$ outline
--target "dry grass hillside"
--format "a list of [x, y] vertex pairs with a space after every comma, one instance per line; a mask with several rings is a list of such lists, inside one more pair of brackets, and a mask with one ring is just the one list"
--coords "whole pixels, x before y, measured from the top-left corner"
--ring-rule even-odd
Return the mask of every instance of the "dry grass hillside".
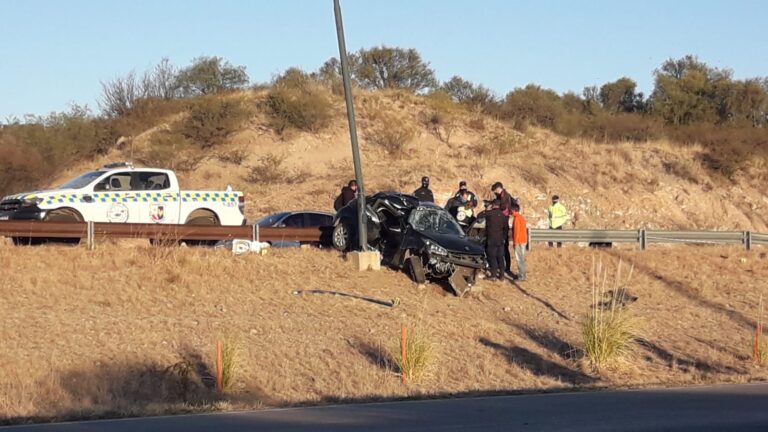
[[[187, 412], [393, 398], [749, 381], [766, 379], [768, 354], [751, 358], [759, 303], [768, 279], [768, 252], [760, 246], [749, 253], [738, 248], [686, 246], [597, 250], [568, 246], [560, 250], [536, 246], [528, 255], [529, 282], [523, 283], [480, 281], [476, 290], [460, 300], [435, 283], [417, 287], [402, 273], [391, 271], [351, 273], [339, 253], [316, 249], [272, 250], [267, 256], [234, 256], [223, 249], [152, 247], [140, 241], [100, 242], [93, 252], [82, 246], [15, 247], [1, 241], [0, 336], [5, 346], [0, 352], [0, 424], [43, 420]], [[516, 130], [489, 117], [457, 107], [445, 108], [426, 98], [395, 92], [359, 93], [356, 100], [367, 190], [415, 190], [422, 175], [430, 175], [437, 200], [444, 202], [464, 178], [480, 196], [488, 196], [490, 183], [500, 180], [521, 200], [530, 225], [542, 227], [549, 194], [560, 194], [581, 228], [679, 228], [768, 230], [765, 166], [757, 159], [746, 162], [744, 169], [728, 180], [708, 167], [705, 149], [662, 142], [606, 144], [567, 139], [537, 128]], [[327, 210], [352, 173], [343, 102], [334, 98], [330, 124], [311, 133], [290, 129], [277, 134], [264, 110], [255, 109], [221, 142], [197, 154], [199, 164], [179, 174], [185, 188], [218, 189], [229, 185], [246, 192], [249, 222], [270, 211], [311, 208]], [[628, 352], [609, 367], [596, 369], [586, 360], [581, 326], [594, 303], [592, 277], [594, 262], [601, 262], [613, 273], [620, 263], [634, 271], [630, 282], [620, 284], [638, 299], [621, 309], [636, 322]], [[135, 159], [165, 143], [163, 135], [190, 114], [182, 112], [162, 118], [105, 155], [71, 166], [50, 184], [107, 162]], [[421, 380], [402, 384], [392, 353], [404, 323], [423, 337], [432, 359]], [[211, 388], [215, 343], [222, 338], [239, 347], [232, 385], [222, 397]], [[252, 107], [264, 101], [266, 90], [227, 95]], [[401, 300], [391, 309], [353, 296]], [[311, 289], [335, 291], [346, 295], [295, 293]]]
[[[667, 142], [600, 144], [584, 140], [564, 138], [546, 130], [528, 128], [521, 132], [491, 118], [457, 106], [436, 106], [426, 98], [398, 92], [357, 92], [356, 105], [367, 192], [386, 190], [411, 191], [418, 187], [421, 175], [429, 175], [438, 201], [445, 202], [462, 178], [481, 196], [489, 195], [489, 185], [501, 180], [513, 195], [521, 197], [525, 215], [532, 226], [544, 226], [548, 195], [559, 194], [581, 228], [676, 228], [768, 230], [768, 197], [765, 193], [768, 171], [763, 159], [748, 160], [744, 169], [729, 180], [707, 167], [708, 153], [700, 147], [679, 145]], [[353, 176], [344, 104], [340, 98], [334, 98], [330, 125], [313, 133], [289, 129], [281, 134], [274, 133], [267, 114], [257, 110], [220, 145], [199, 154], [203, 159], [195, 169], [180, 174], [184, 187], [214, 189], [230, 185], [247, 193], [249, 220], [275, 210], [310, 209], [328, 210], [342, 185]], [[96, 160], [83, 161], [62, 173], [53, 183], [104, 162], [130, 159], [162, 143], [161, 134], [185, 113], [158, 120], [152, 128], [128, 140], [129, 144]], [[253, 107], [265, 98], [265, 91], [233, 94], [229, 96]], [[402, 149], [391, 152], [391, 141], [406, 141]]]
[[[768, 377], [751, 359], [758, 299], [768, 277], [768, 257], [760, 250], [749, 253], [733, 248], [686, 247], [590, 252], [580, 248], [536, 249], [529, 256], [531, 280], [525, 284], [480, 282], [480, 290], [460, 300], [433, 283], [419, 289], [402, 274], [388, 270], [349, 274], [337, 253], [320, 250], [276, 250], [266, 256], [232, 256], [226, 251], [107, 243], [90, 252], [83, 247], [16, 248], [0, 244], [0, 258], [6, 270], [0, 283], [3, 349], [0, 353], [0, 422], [167, 413], [372, 399], [484, 393], [751, 381]], [[638, 300], [625, 308], [639, 323], [640, 336], [622, 361], [597, 373], [583, 359], [580, 325], [591, 305], [590, 278], [593, 260], [602, 261], [612, 273], [621, 259], [626, 269], [634, 265], [634, 276], [626, 287]], [[386, 349], [397, 344], [401, 323], [421, 331], [434, 349], [434, 360], [426, 378], [402, 385]], [[240, 350], [232, 389], [219, 399], [210, 387], [216, 339], [237, 340]], [[401, 298], [400, 306], [390, 308], [343, 296], [293, 293], [298, 289], [321, 289], [382, 299]]]

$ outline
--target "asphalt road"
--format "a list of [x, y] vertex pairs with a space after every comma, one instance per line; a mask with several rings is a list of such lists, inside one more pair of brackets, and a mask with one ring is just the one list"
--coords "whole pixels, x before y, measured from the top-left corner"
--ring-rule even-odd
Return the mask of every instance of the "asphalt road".
[[112, 432], [135, 431], [191, 432], [206, 431], [224, 432], [247, 431], [326, 431], [330, 432], [353, 431], [673, 431], [768, 431], [768, 383], [688, 388], [526, 395], [379, 403], [255, 411], [68, 423], [0, 428], [2, 432], [18, 431], [37, 432], [106, 431]]

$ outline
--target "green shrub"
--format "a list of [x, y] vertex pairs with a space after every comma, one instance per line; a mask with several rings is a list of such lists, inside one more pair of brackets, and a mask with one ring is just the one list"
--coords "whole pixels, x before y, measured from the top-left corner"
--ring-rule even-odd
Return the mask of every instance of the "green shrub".
[[157, 126], [159, 122], [168, 120], [168, 119], [185, 111], [189, 105], [189, 102], [185, 100], [157, 98], [146, 98], [135, 101], [131, 108], [123, 115], [112, 120], [113, 126], [118, 136], [135, 136]]
[[12, 138], [6, 138], [0, 135], [0, 198], [10, 193], [19, 192], [26, 190], [30, 190], [37, 186], [49, 169], [46, 165], [44, 160], [35, 148], [25, 149], [19, 142]]
[[53, 165], [66, 165], [77, 159], [105, 152], [114, 144], [116, 137], [109, 121], [92, 116], [88, 108], [74, 105], [68, 112], [54, 113], [47, 116], [29, 117], [22, 123], [17, 123], [2, 127], [5, 133], [16, 138], [26, 146], [36, 148], [45, 159]]
[[277, 133], [282, 134], [286, 129], [291, 128], [313, 132], [320, 130], [329, 124], [333, 114], [331, 101], [327, 90], [307, 74], [297, 69], [289, 69], [285, 74], [275, 80], [264, 101], [264, 105], [271, 118], [271, 126]]
[[307, 172], [288, 168], [283, 165], [287, 156], [274, 154], [268, 154], [259, 158], [255, 165], [248, 167], [248, 172], [244, 179], [250, 183], [263, 184], [291, 184], [304, 181], [310, 176]]
[[415, 128], [406, 121], [392, 114], [386, 113], [379, 113], [375, 117], [373, 126], [366, 131], [366, 137], [370, 142], [379, 147], [391, 155], [396, 156], [402, 156], [408, 143], [414, 139], [416, 134]]
[[248, 150], [244, 148], [238, 148], [226, 151], [222, 151], [216, 154], [216, 158], [220, 161], [225, 163], [229, 163], [235, 165], [241, 165], [247, 158], [249, 154]]
[[243, 122], [249, 117], [250, 113], [241, 102], [227, 98], [215, 97], [204, 97], [191, 104], [188, 114], [177, 128], [182, 135], [204, 149], [214, 147], [223, 144], [229, 135], [239, 129]]
[[429, 94], [425, 98], [427, 107], [421, 114], [421, 120], [430, 132], [442, 142], [449, 144], [450, 138], [458, 123], [458, 115], [462, 108], [454, 101], [449, 94], [442, 91], [437, 91]]
[[187, 172], [197, 169], [206, 156], [200, 152], [193, 143], [177, 132], [171, 131], [162, 131], [152, 135], [149, 146], [145, 149], [138, 151], [136, 155], [137, 160], [149, 166], [170, 169], [181, 172]]
[[475, 153], [480, 156], [489, 157], [496, 157], [507, 154], [508, 154], [520, 148], [520, 138], [518, 135], [504, 131], [498, 131], [484, 135], [480, 141], [474, 145]]
[[664, 124], [658, 119], [653, 117], [636, 114], [617, 114], [615, 115], [602, 115], [587, 120], [582, 128], [582, 135], [599, 141], [610, 142], [620, 142], [624, 141], [641, 142], [660, 139], [663, 135], [662, 129]]

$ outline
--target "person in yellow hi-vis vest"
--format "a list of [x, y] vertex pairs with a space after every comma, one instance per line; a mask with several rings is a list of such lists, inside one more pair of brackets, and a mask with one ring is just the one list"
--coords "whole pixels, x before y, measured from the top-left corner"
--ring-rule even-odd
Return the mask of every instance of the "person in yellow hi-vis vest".
[[[570, 217], [564, 205], [560, 203], [560, 197], [557, 195], [552, 195], [552, 205], [548, 209], [548, 213], [549, 229], [562, 230], [564, 226]], [[558, 241], [557, 248], [562, 247], [562, 243]], [[548, 242], [549, 247], [553, 246], [553, 242]]]

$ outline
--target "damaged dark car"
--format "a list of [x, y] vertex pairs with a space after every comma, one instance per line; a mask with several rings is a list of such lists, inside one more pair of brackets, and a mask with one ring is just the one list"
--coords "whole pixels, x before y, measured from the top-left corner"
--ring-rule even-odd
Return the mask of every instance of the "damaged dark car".
[[[421, 202], [414, 196], [389, 192], [376, 194], [366, 198], [367, 233], [369, 246], [381, 252], [383, 263], [394, 268], [405, 270], [416, 283], [424, 283], [428, 278], [446, 280], [455, 294], [462, 297], [475, 283], [477, 273], [485, 269], [486, 263], [482, 246], [470, 240], [448, 211], [431, 203]], [[335, 218], [332, 238], [333, 246], [340, 251], [346, 251], [357, 244], [358, 221], [357, 202], [353, 201], [345, 207], [339, 210]]]

